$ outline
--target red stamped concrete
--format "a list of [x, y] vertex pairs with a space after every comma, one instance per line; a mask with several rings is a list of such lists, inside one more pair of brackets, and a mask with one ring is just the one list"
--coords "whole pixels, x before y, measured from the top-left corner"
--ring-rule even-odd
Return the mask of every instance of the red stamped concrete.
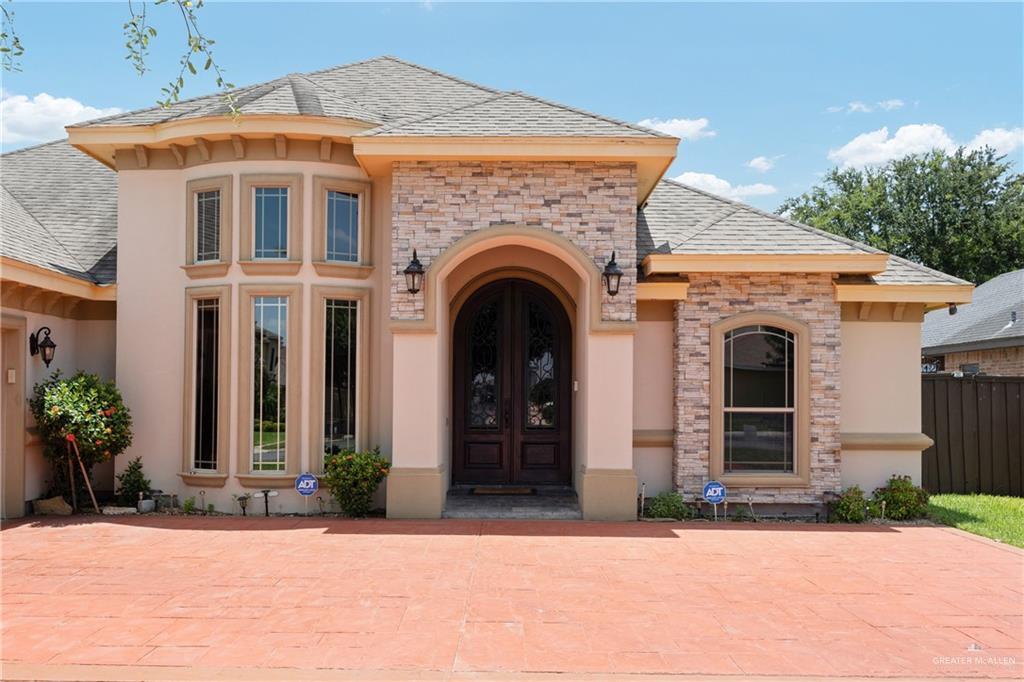
[[183, 670], [274, 672], [312, 679], [333, 670], [448, 674], [492, 672], [756, 674], [833, 676], [1020, 677], [1024, 672], [1024, 552], [944, 528], [756, 524], [604, 524], [577, 522], [457, 521], [415, 522], [303, 519], [145, 517], [131, 519], [22, 523], [2, 531], [2, 661], [18, 675], [41, 677], [130, 670], [173, 678]]

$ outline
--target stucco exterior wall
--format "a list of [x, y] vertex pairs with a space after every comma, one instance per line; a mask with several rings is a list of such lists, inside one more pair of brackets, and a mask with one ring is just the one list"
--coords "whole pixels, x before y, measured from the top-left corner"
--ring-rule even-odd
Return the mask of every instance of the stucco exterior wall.
[[[300, 284], [303, 292], [301, 307], [288, 313], [301, 316], [301, 342], [295, 348], [301, 360], [303, 381], [289, 392], [290, 404], [301, 408], [300, 471], [311, 469], [310, 437], [316, 415], [310, 415], [311, 359], [312, 340], [313, 285], [370, 288], [370, 334], [368, 395], [369, 432], [361, 435], [363, 447], [380, 446], [385, 455], [391, 451], [391, 334], [385, 322], [389, 316], [387, 294], [390, 271], [390, 177], [374, 179], [371, 191], [371, 263], [375, 268], [366, 280], [318, 275], [312, 264], [314, 175], [367, 181], [365, 173], [353, 163], [332, 163], [303, 160], [234, 160], [203, 164], [178, 170], [120, 170], [119, 175], [119, 275], [118, 280], [117, 371], [120, 385], [135, 417], [135, 442], [122, 462], [139, 455], [154, 487], [186, 497], [197, 495], [199, 490], [181, 482], [185, 330], [185, 288], [229, 285], [231, 293], [231, 337], [230, 406], [228, 423], [220, 425], [231, 435], [228, 451], [219, 455], [227, 460], [228, 478], [224, 487], [205, 487], [205, 500], [224, 512], [233, 508], [232, 495], [253, 491], [237, 482], [238, 452], [249, 445], [239, 442], [237, 385], [239, 380], [239, 344], [247, 342], [248, 330], [239, 330], [242, 284]], [[302, 173], [302, 262], [298, 275], [246, 275], [235, 262], [224, 276], [190, 280], [183, 270], [185, 247], [186, 183], [191, 180], [224, 175], [232, 176], [232, 253], [236, 259], [240, 252], [240, 217], [240, 174]], [[271, 503], [272, 511], [301, 511], [304, 507], [299, 494], [284, 488]]]
[[[450, 246], [469, 233], [497, 225], [520, 225], [544, 227], [567, 237], [602, 267], [614, 251], [623, 272], [633, 273], [636, 263], [635, 235], [637, 186], [635, 163], [547, 161], [523, 162], [420, 161], [394, 163], [392, 203], [394, 216], [392, 251], [391, 318], [414, 321], [424, 317], [424, 296], [408, 294], [402, 272], [416, 248], [420, 259], [427, 267]], [[635, 277], [627, 277], [617, 297], [602, 296], [602, 317], [606, 320], [630, 321], [635, 319]]]
[[634, 397], [632, 414], [634, 434], [633, 458], [639, 486], [644, 485], [648, 497], [673, 488], [673, 452], [671, 437], [675, 418], [674, 410], [673, 338], [675, 331], [672, 302], [641, 303], [638, 311], [639, 323], [634, 339], [633, 374]]
[[820, 503], [824, 492], [838, 490], [840, 481], [840, 305], [835, 302], [831, 277], [827, 274], [781, 274], [713, 275], [691, 274], [688, 300], [677, 302], [674, 343], [675, 393], [675, 457], [673, 474], [675, 487], [687, 497], [698, 495], [710, 474], [710, 402], [711, 398], [710, 327], [715, 322], [743, 312], [755, 311], [777, 313], [797, 319], [810, 327], [810, 486], [776, 488], [768, 487], [746, 488], [730, 485], [729, 490], [745, 499], [749, 494], [754, 502], [775, 503]]
[[[900, 321], [893, 320], [892, 305], [877, 304], [873, 306], [871, 319], [860, 320], [853, 309], [844, 314], [841, 329], [843, 342], [841, 357], [841, 430], [843, 434], [917, 434], [921, 429], [920, 335], [922, 311], [918, 305], [905, 311]], [[919, 450], [881, 449], [843, 449], [841, 485], [844, 489], [856, 484], [869, 494], [895, 474], [910, 476], [917, 485], [921, 479], [921, 455]]]
[[[107, 380], [115, 379], [115, 320], [78, 320], [12, 308], [4, 310], [4, 314], [24, 318], [26, 326], [25, 346], [22, 350], [25, 355], [24, 402], [26, 427], [31, 428], [34, 424], [28, 405], [34, 386], [59, 370], [64, 376], [70, 376], [81, 370], [95, 374]], [[43, 453], [42, 442], [30, 431], [26, 438], [24, 457], [25, 501], [37, 499], [46, 493], [51, 468]], [[51, 328], [51, 338], [57, 345], [53, 361], [48, 369], [37, 354], [34, 358], [28, 354], [28, 336], [44, 326]], [[97, 490], [110, 491], [114, 489], [114, 461], [97, 464], [93, 471], [93, 481]], [[125, 461], [125, 455], [121, 455], [117, 460]]]
[[944, 367], [947, 372], [958, 371], [963, 364], [978, 363], [982, 373], [995, 376], [1024, 376], [1024, 345], [1012, 347], [949, 353], [944, 356]]

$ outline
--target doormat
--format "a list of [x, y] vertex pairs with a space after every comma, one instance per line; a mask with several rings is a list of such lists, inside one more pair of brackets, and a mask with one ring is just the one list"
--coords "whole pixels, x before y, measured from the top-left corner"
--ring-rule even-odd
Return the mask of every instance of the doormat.
[[470, 492], [475, 495], [532, 495], [536, 492], [534, 488], [528, 487], [474, 487]]

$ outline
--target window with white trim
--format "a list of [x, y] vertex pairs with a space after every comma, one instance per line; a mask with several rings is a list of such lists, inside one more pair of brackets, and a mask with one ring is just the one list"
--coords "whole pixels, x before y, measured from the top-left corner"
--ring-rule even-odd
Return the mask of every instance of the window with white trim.
[[221, 256], [220, 249], [221, 233], [221, 193], [219, 189], [200, 191], [194, 193], [195, 203], [195, 250], [194, 259], [196, 263], [220, 261]]
[[793, 473], [795, 469], [795, 444], [794, 433], [797, 401], [796, 360], [797, 335], [780, 327], [757, 324], [738, 327], [725, 332], [723, 339], [723, 412], [723, 473], [763, 472], [770, 473]]

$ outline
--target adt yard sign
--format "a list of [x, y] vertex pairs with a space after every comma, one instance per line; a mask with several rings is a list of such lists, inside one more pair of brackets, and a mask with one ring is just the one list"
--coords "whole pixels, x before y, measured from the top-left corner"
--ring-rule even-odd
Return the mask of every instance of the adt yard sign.
[[307, 473], [298, 476], [295, 481], [295, 488], [299, 494], [307, 497], [316, 493], [318, 489], [318, 479], [314, 475]]
[[716, 505], [722, 503], [726, 498], [726, 487], [718, 481], [710, 481], [703, 487], [703, 496], [704, 500], [711, 504]]

